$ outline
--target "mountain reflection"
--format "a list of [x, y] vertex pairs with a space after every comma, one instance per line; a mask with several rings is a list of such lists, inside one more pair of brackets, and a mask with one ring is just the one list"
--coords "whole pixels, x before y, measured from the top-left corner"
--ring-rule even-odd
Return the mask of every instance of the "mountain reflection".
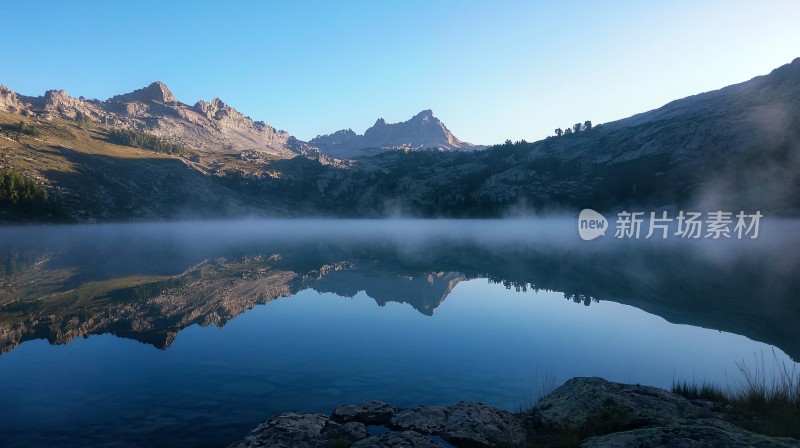
[[[382, 306], [390, 302], [406, 303], [429, 317], [461, 280], [484, 278], [517, 290], [551, 290], [563, 292], [566, 299], [584, 305], [603, 300], [628, 304], [673, 322], [732, 332], [779, 347], [796, 360], [800, 359], [800, 303], [798, 299], [800, 254], [784, 249], [796, 241], [704, 243], [652, 244], [613, 241], [597, 244], [574, 241], [572, 233], [556, 238], [525, 238], [512, 232], [504, 238], [485, 236], [474, 223], [469, 232], [435, 231], [430, 238], [407, 238], [394, 232], [345, 237], [341, 234], [300, 232], [292, 237], [268, 230], [237, 239], [226, 226], [198, 231], [179, 223], [163, 225], [144, 231], [128, 226], [88, 226], [6, 230], [0, 248], [0, 353], [7, 353], [26, 340], [45, 339], [54, 344], [64, 344], [78, 337], [109, 333], [166, 349], [182, 329], [195, 324], [220, 326], [255, 306], [308, 289], [351, 297], [362, 291]], [[497, 224], [485, 223], [487, 230], [497, 228]]]

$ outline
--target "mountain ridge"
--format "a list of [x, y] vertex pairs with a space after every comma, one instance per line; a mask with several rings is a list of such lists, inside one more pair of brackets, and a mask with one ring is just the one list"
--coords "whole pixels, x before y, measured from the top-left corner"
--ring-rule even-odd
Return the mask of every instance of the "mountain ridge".
[[201, 153], [226, 153], [235, 157], [244, 152], [255, 152], [266, 158], [289, 158], [313, 151], [285, 131], [276, 129], [261, 121], [256, 121], [242, 114], [217, 98], [208, 103], [200, 99], [193, 107], [179, 101], [162, 81], [156, 81], [142, 88], [114, 96], [104, 101], [75, 98], [62, 90], [47, 90], [44, 95], [36, 97], [17, 94], [6, 86], [0, 86], [0, 110], [31, 117], [40, 116], [46, 119], [56, 117], [73, 120], [80, 116], [92, 121], [122, 129], [146, 132]]

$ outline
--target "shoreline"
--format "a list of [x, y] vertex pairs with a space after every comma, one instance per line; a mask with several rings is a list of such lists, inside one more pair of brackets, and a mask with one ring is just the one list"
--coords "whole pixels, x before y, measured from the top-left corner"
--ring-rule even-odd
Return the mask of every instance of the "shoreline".
[[317, 414], [282, 413], [263, 422], [244, 438], [232, 444], [229, 448], [350, 447], [530, 447], [536, 446], [625, 447], [673, 446], [678, 447], [798, 447], [800, 442], [794, 438], [769, 436], [750, 431], [742, 427], [742, 416], [731, 405], [704, 399], [691, 399], [656, 387], [617, 383], [597, 377], [577, 377], [569, 380], [542, 398], [529, 410], [514, 413], [480, 403], [461, 402], [445, 406], [421, 406], [402, 408], [378, 401], [336, 407], [330, 415]]

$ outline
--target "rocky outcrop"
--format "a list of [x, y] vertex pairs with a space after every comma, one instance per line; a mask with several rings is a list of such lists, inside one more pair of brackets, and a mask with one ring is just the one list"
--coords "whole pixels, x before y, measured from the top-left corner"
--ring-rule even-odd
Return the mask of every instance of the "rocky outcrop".
[[579, 378], [571, 379], [539, 402], [536, 407], [536, 414], [541, 424], [547, 427], [556, 427], [563, 426], [582, 427], [597, 425], [601, 422], [610, 422], [619, 428], [636, 428], [649, 425], [660, 425], [669, 423], [679, 419], [694, 419], [720, 417], [713, 414], [706, 408], [690, 402], [680, 396], [655, 387], [615, 383], [599, 378]]
[[790, 438], [779, 438], [769, 437], [743, 430], [729, 423], [718, 420], [700, 420], [687, 424], [677, 423], [620, 432], [598, 437], [592, 437], [583, 441], [581, 448], [604, 448], [609, 447], [634, 448], [729, 448], [768, 447], [781, 448], [798, 447], [798, 441]]
[[395, 428], [439, 436], [453, 445], [462, 446], [521, 446], [527, 439], [527, 429], [531, 426], [527, 415], [513, 413], [479, 403], [460, 402], [455, 404], [442, 407], [432, 406], [421, 406], [400, 411], [391, 418], [389, 426]]
[[0, 110], [8, 111], [12, 113], [25, 114], [30, 107], [30, 105], [23, 102], [19, 95], [6, 86], [0, 84]]
[[178, 102], [175, 97], [165, 84], [160, 81], [156, 81], [145, 87], [125, 94], [117, 95], [109, 99], [109, 102], [119, 102], [123, 103], [138, 102], [149, 102], [172, 103]]
[[510, 412], [478, 403], [461, 402], [450, 406], [420, 406], [408, 409], [403, 409], [377, 401], [356, 405], [349, 405], [336, 408], [330, 417], [318, 414], [283, 413], [261, 424], [245, 439], [234, 444], [233, 448], [278, 447], [290, 446], [305, 447], [351, 446], [360, 447], [446, 447], [446, 443], [456, 446], [519, 446], [527, 441], [527, 428], [531, 427], [529, 416]]
[[463, 402], [447, 406], [421, 406], [405, 409], [377, 401], [337, 407], [331, 415], [287, 413], [279, 415], [261, 424], [246, 438], [234, 444], [231, 448], [352, 446], [357, 447], [495, 447], [562, 446], [567, 439], [586, 448], [605, 447], [798, 447], [798, 441], [792, 438], [770, 437], [745, 430], [726, 420], [726, 411], [708, 402], [693, 401], [654, 387], [615, 383], [599, 378], [573, 378], [541, 400], [530, 413], [513, 413], [483, 404]]
[[469, 151], [483, 148], [476, 145], [459, 140], [438, 118], [434, 117], [431, 110], [424, 110], [405, 122], [389, 124], [383, 118], [379, 118], [363, 135], [358, 135], [350, 129], [342, 130], [312, 139], [309, 143], [317, 147], [324, 153], [336, 158], [357, 158], [375, 154], [384, 150], [399, 149], [417, 150], [426, 149], [436, 149], [448, 151]]

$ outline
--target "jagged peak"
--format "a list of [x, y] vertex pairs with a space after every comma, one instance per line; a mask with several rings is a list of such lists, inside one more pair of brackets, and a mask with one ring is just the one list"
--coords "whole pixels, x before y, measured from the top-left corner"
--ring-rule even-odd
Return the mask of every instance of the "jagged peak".
[[332, 134], [327, 134], [330, 135], [337, 135], [335, 136], [344, 135], [356, 135], [356, 134], [351, 128], [347, 128], [347, 129], [338, 130]]
[[210, 104], [219, 109], [226, 108], [230, 107], [223, 101], [218, 97], [214, 97], [211, 102], [212, 103]]
[[194, 106], [196, 110], [210, 118], [221, 118], [219, 112], [224, 112], [224, 115], [245, 117], [242, 114], [232, 107], [227, 104], [218, 97], [214, 97], [209, 103], [203, 100], [199, 100]]
[[433, 113], [431, 109], [427, 109], [420, 112], [413, 117], [414, 118], [434, 118]]
[[165, 84], [160, 81], [156, 81], [143, 88], [125, 94], [117, 95], [111, 98], [110, 101], [123, 102], [132, 102], [136, 101], [141, 102], [153, 102], [172, 103], [177, 101], [175, 97]]
[[46, 90], [44, 96], [45, 99], [49, 100], [57, 98], [73, 98], [64, 90]]

